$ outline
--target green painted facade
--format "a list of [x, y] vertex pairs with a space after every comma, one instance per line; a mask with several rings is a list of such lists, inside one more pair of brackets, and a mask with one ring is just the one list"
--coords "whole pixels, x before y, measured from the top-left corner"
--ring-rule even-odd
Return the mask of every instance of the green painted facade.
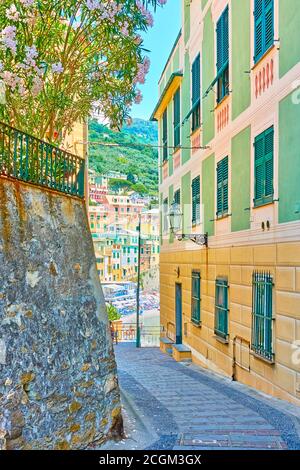
[[281, 0], [279, 3], [279, 17], [280, 39], [280, 78], [284, 75], [294, 66], [299, 62], [300, 54], [300, 4], [299, 0]]
[[[172, 184], [169, 188], [168, 195], [169, 207], [172, 203], [174, 198], [174, 189]], [[170, 230], [169, 239], [169, 243], [173, 243], [174, 239], [174, 235], [173, 235]]]
[[[201, 63], [202, 67], [202, 96], [213, 81], [215, 73], [214, 46], [215, 31], [210, 10], [206, 15], [204, 19], [203, 45], [202, 52], [202, 59]], [[202, 110], [203, 132], [203, 145], [207, 145], [214, 137], [214, 114], [212, 111], [215, 105], [215, 95], [212, 90], [202, 101]], [[206, 60], [203, 60], [204, 56]]]
[[231, 210], [232, 214], [231, 221], [231, 230], [236, 231], [245, 230], [250, 228], [250, 179], [251, 157], [251, 128], [250, 126], [232, 138], [231, 145]]
[[282, 223], [300, 219], [300, 130], [300, 88], [280, 102], [279, 109], [279, 163], [278, 168], [279, 176], [279, 222]]
[[250, 0], [231, 0], [231, 14], [232, 34], [231, 39], [233, 60], [232, 65], [232, 119], [236, 118], [246, 109], [250, 106], [251, 96], [251, 74], [245, 72], [249, 71], [251, 60], [250, 38], [251, 34], [250, 29], [250, 21], [251, 9]]
[[202, 164], [202, 202], [204, 209], [204, 231], [208, 233], [208, 235], [214, 235], [214, 223], [213, 219], [215, 219], [215, 159], [215, 155], [213, 154], [205, 159]]
[[[173, 100], [171, 100], [168, 106], [168, 145], [173, 147], [174, 137], [173, 114]], [[169, 175], [170, 177], [173, 173], [173, 153], [172, 149], [168, 149]]]
[[[246, 128], [234, 136], [228, 135], [228, 142], [231, 138], [231, 151], [229, 155], [231, 232], [237, 232], [251, 229], [250, 216], [253, 210], [251, 179], [254, 152], [251, 139], [251, 109], [251, 79], [255, 79], [255, 72], [250, 70], [254, 60], [251, 56], [253, 35], [251, 29], [253, 25], [253, 0], [231, 0], [229, 16], [230, 25], [229, 42], [231, 62], [229, 68], [229, 77], [232, 119], [234, 132], [238, 132], [241, 121], [234, 122], [237, 118], [243, 119], [242, 114], [248, 110], [250, 115], [244, 113], [245, 123], [241, 125]], [[211, 235], [215, 234], [216, 202], [216, 166], [214, 150], [215, 143], [215, 128], [216, 86], [205, 96], [207, 90], [216, 76], [216, 59], [215, 55], [216, 25], [213, 23], [210, 0], [201, 0], [202, 9], [207, 8], [207, 12], [203, 20], [203, 43], [198, 45], [201, 56], [201, 144], [211, 147], [211, 155], [198, 165], [201, 176], [201, 202], [204, 208], [204, 230]], [[300, 140], [300, 87], [279, 103], [279, 130], [278, 134], [275, 117], [275, 150], [279, 148], [278, 163], [278, 180], [279, 202], [275, 204], [279, 211], [279, 223], [300, 220], [300, 162], [299, 158]], [[281, 78], [300, 61], [300, 0], [282, 0], [279, 4], [279, 34], [280, 38], [279, 63], [279, 74]], [[177, 43], [166, 67], [160, 87], [161, 93], [172, 72], [179, 70], [183, 58], [183, 77], [181, 85], [181, 122], [191, 110], [191, 90], [192, 84], [190, 54], [189, 50], [180, 51]], [[185, 174], [181, 178], [181, 198], [183, 213], [183, 230], [188, 233], [191, 228], [191, 174], [184, 169]], [[191, 129], [191, 117], [181, 127], [181, 165], [185, 165], [191, 158]], [[183, 48], [186, 49], [190, 36], [191, 19], [190, 14], [190, 0], [183, 0]], [[173, 98], [168, 105], [168, 145], [174, 146]], [[174, 171], [172, 149], [169, 153], [168, 175], [172, 176]], [[173, 186], [168, 188], [168, 197], [171, 204], [174, 195]], [[162, 172], [160, 168], [160, 180], [162, 183]], [[278, 160], [275, 153], [275, 164]], [[273, 184], [277, 188], [277, 180]]]
[[179, 51], [179, 49], [178, 46], [174, 53], [173, 62], [173, 71], [175, 72], [179, 70], [180, 66]]
[[[187, 51], [185, 55], [184, 71], [184, 75], [182, 83], [182, 94], [181, 92], [182, 97], [181, 101], [182, 105], [181, 104], [182, 110], [182, 120], [187, 115], [190, 110], [191, 104], [190, 88], [191, 84], [190, 69], [190, 63], [189, 54]], [[184, 147], [190, 147], [191, 140], [190, 137], [190, 124], [188, 119], [182, 127], [181, 138], [181, 145]], [[184, 148], [186, 149], [182, 149], [182, 164], [186, 163], [190, 159], [191, 153], [190, 149]]]
[[185, 44], [186, 44], [190, 37], [190, 0], [184, 0], [184, 40]]
[[181, 186], [182, 210], [183, 218], [182, 222], [183, 230], [184, 233], [189, 233], [191, 228], [191, 174], [192, 173], [188, 172], [181, 179]]
[[[159, 180], [160, 184], [162, 183], [163, 179], [162, 160], [163, 162], [163, 149], [161, 148], [160, 147], [158, 151], [159, 153]], [[160, 130], [159, 142], [160, 146], [162, 143], [162, 128], [163, 130], [162, 117], [159, 121], [159, 132]]]

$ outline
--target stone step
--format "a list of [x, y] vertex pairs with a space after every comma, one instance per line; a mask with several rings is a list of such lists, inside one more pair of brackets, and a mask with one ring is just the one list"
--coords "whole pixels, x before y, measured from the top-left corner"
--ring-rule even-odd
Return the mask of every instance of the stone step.
[[166, 337], [160, 337], [160, 349], [162, 352], [170, 354], [167, 350], [171, 350], [171, 356], [172, 354], [172, 349], [173, 341]]
[[178, 362], [189, 362], [192, 360], [192, 356], [190, 348], [182, 344], [173, 344], [172, 347], [172, 357]]

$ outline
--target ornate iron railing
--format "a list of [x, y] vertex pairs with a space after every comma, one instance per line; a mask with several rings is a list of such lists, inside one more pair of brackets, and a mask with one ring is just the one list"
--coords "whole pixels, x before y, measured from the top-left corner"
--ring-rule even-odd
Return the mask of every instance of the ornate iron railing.
[[[136, 342], [137, 335], [136, 325], [131, 323], [126, 323], [118, 324], [118, 321], [112, 328], [112, 337], [115, 344], [126, 342]], [[159, 347], [159, 339], [161, 335], [161, 330], [160, 326], [147, 326], [141, 325], [140, 330], [141, 343], [141, 347]]]
[[55, 146], [21, 131], [1, 122], [0, 123], [0, 175], [14, 178], [65, 193], [74, 196], [84, 198], [85, 160], [82, 158], [72, 154]]

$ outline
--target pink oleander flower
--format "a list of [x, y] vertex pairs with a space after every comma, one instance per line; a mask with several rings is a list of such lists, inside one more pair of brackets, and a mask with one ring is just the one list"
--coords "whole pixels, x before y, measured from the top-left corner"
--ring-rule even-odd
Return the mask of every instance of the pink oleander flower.
[[21, 4], [23, 4], [24, 7], [28, 7], [32, 6], [35, 0], [20, 0]]
[[137, 90], [136, 96], [135, 96], [134, 100], [135, 104], [140, 104], [142, 102], [143, 98], [142, 94], [140, 90]]
[[20, 16], [19, 12], [17, 10], [15, 5], [13, 3], [6, 11], [6, 16], [9, 20], [14, 21], [18, 21]]
[[40, 77], [35, 77], [33, 80], [32, 93], [35, 97], [36, 96], [42, 91], [43, 87], [43, 82]]

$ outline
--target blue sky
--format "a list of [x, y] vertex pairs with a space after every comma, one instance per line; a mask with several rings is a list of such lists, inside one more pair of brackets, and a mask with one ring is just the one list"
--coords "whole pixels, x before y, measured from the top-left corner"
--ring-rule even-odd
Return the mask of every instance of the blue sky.
[[146, 84], [139, 86], [143, 95], [143, 100], [141, 104], [133, 106], [131, 116], [135, 118], [140, 118], [148, 120], [154, 108], [158, 98], [158, 81], [169, 54], [178, 34], [181, 24], [181, 0], [168, 0], [167, 4], [162, 8], [158, 8], [154, 16], [154, 26], [147, 31], [144, 35], [144, 47], [151, 52], [147, 54], [150, 58], [151, 62], [151, 67], [146, 79]]

